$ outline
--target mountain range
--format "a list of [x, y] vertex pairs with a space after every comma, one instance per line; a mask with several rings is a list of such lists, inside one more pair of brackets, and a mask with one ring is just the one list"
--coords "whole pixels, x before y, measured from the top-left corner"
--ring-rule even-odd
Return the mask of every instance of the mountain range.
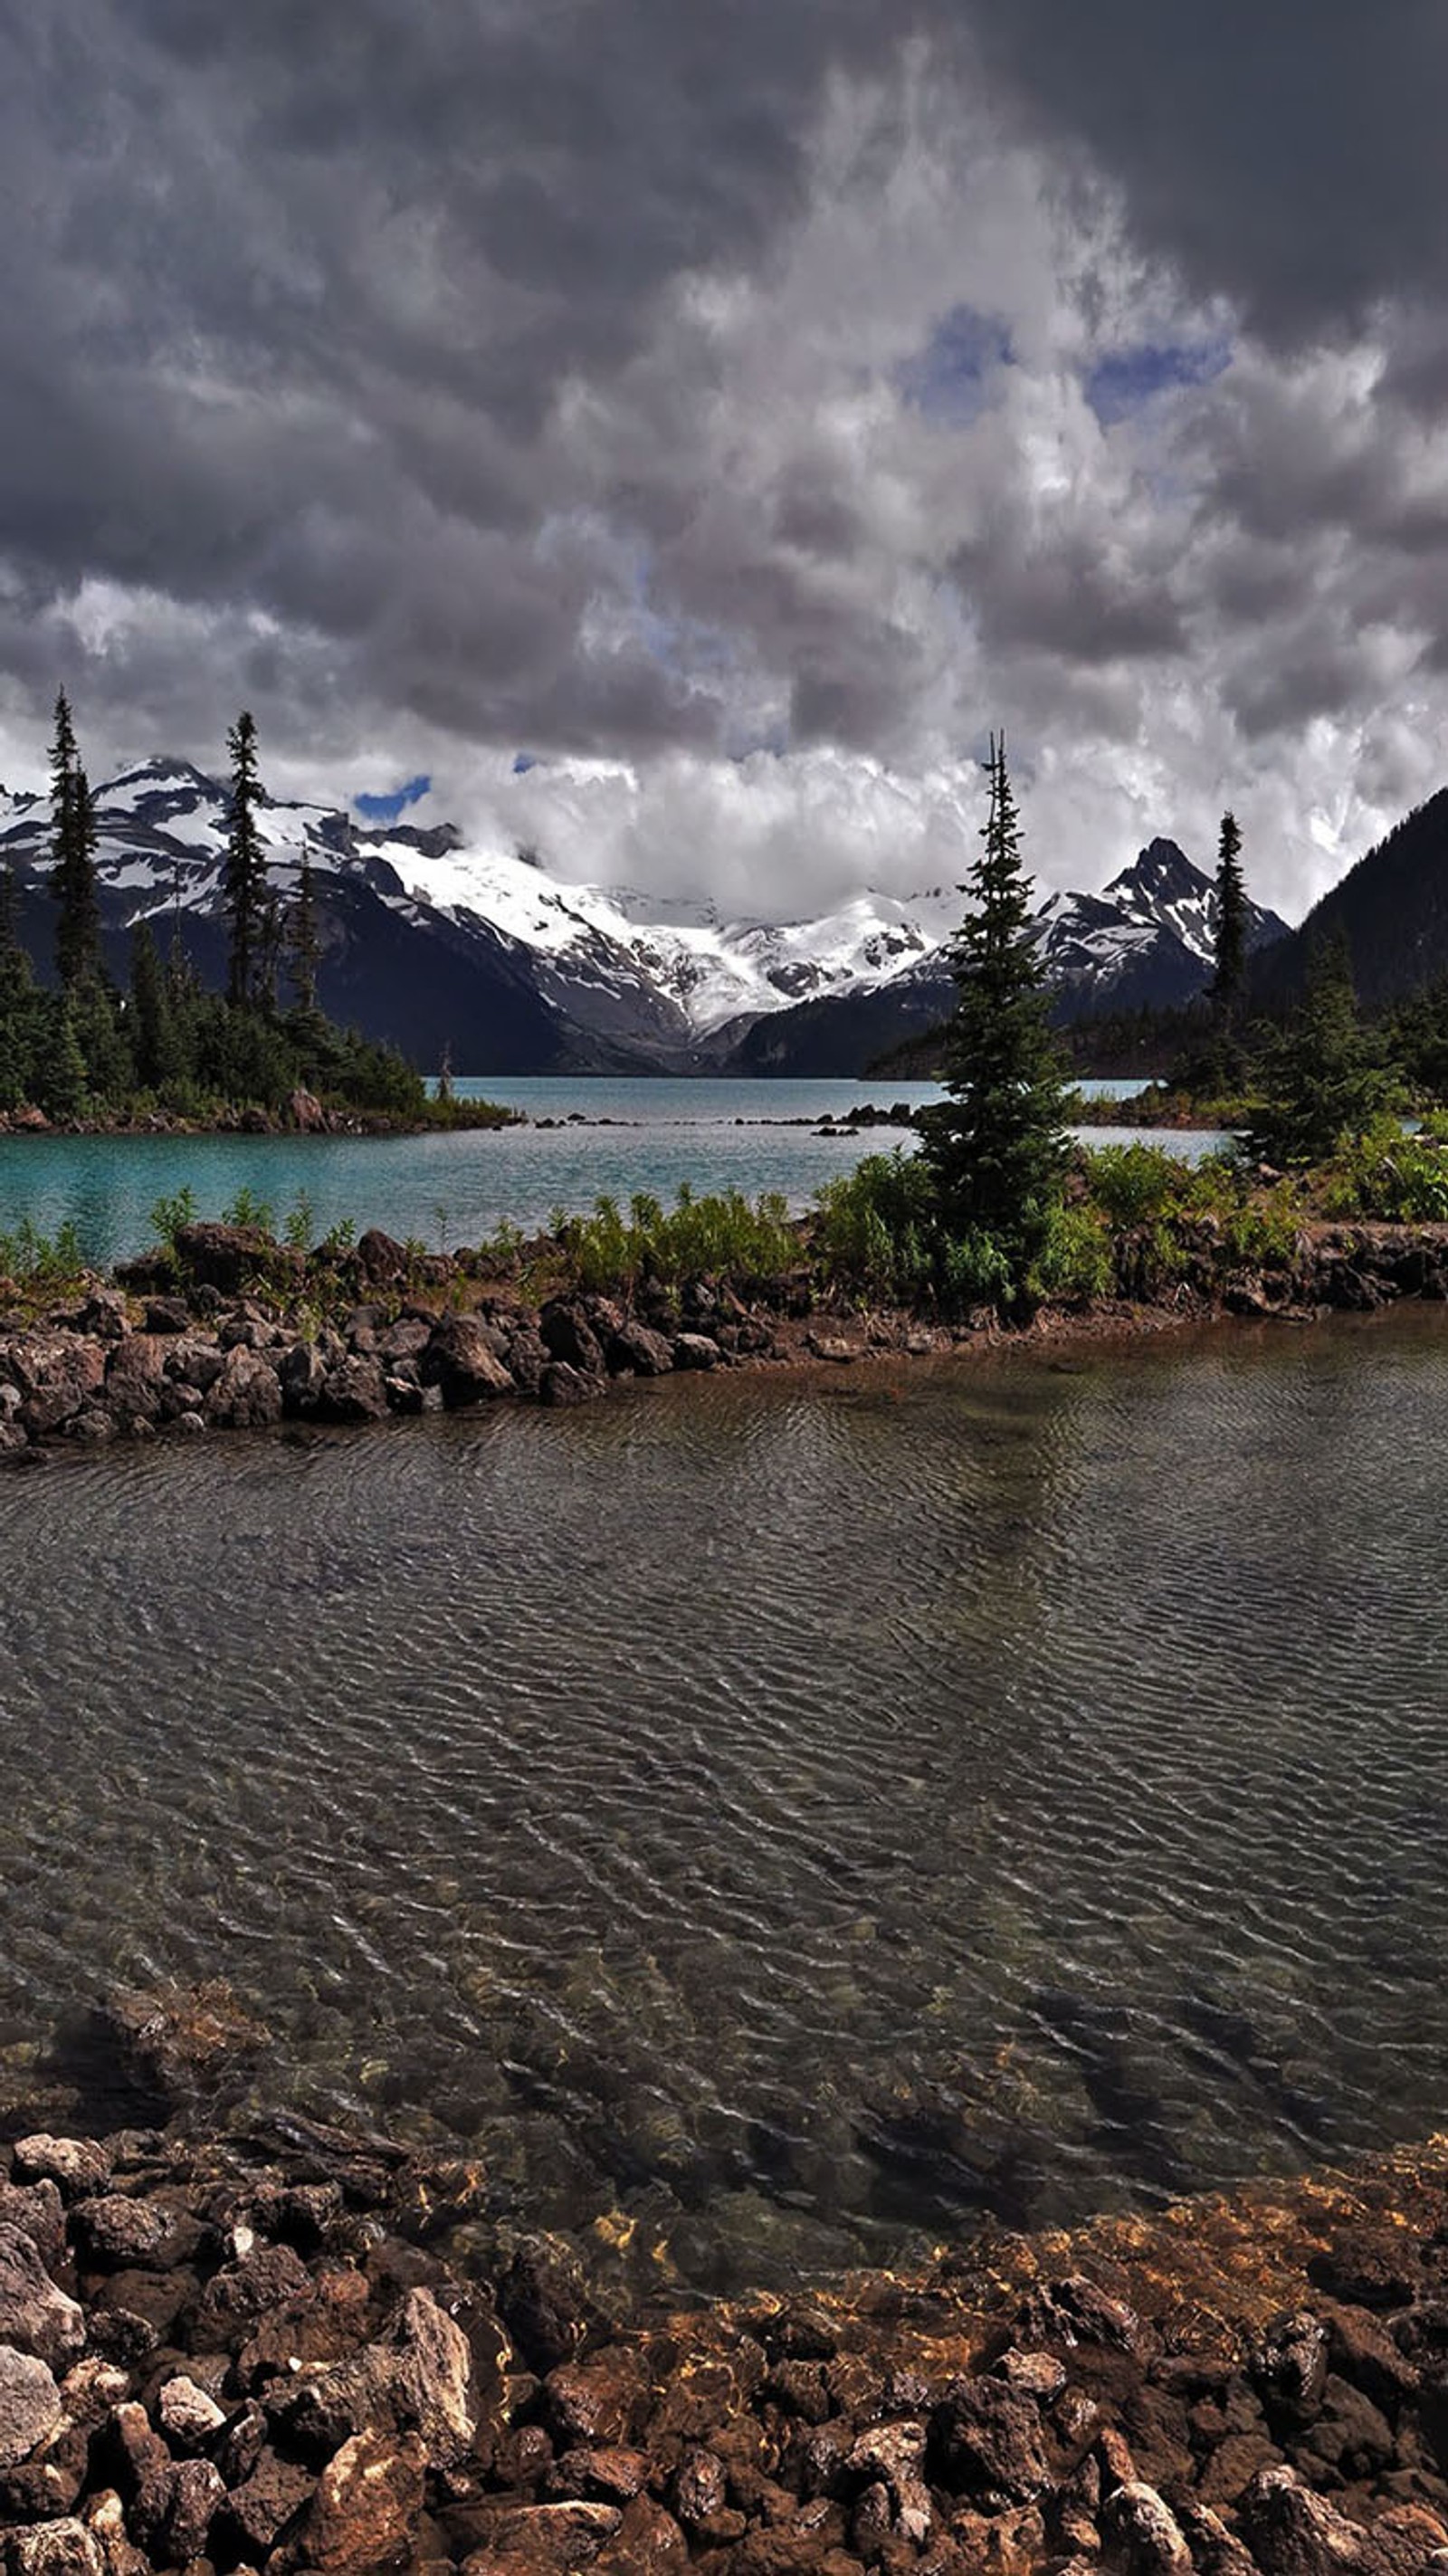
[[[907, 899], [865, 891], [819, 919], [785, 924], [722, 921], [711, 907], [556, 881], [531, 855], [470, 848], [454, 827], [364, 826], [339, 808], [268, 800], [258, 813], [271, 882], [284, 905], [295, 894], [304, 855], [311, 868], [323, 947], [318, 996], [332, 1017], [393, 1041], [426, 1069], [444, 1056], [462, 1073], [627, 1072], [854, 1073], [883, 1048], [939, 1020], [953, 1001], [948, 948], [963, 906], [956, 884], [931, 887]], [[98, 884], [109, 964], [124, 979], [128, 930], [148, 918], [164, 949], [175, 936], [211, 984], [225, 976], [223, 877], [228, 808], [227, 788], [184, 761], [157, 759], [127, 771], [95, 790]], [[1036, 915], [1036, 932], [1060, 1017], [1178, 1002], [1201, 988], [1210, 970], [1216, 890], [1174, 842], [1157, 839], [1099, 895], [1053, 894]], [[21, 935], [42, 972], [48, 971], [53, 909], [48, 893], [49, 799], [0, 791], [0, 861], [12, 866]], [[1254, 907], [1252, 945], [1281, 937], [1286, 925]]]

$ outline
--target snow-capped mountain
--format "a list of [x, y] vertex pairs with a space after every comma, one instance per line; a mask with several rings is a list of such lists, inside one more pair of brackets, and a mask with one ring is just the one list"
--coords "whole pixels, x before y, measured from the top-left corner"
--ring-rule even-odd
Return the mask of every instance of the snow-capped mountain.
[[[1039, 951], [1051, 981], [1071, 1005], [1070, 1016], [1105, 1007], [1125, 1009], [1186, 1001], [1199, 990], [1213, 963], [1218, 904], [1215, 885], [1174, 842], [1157, 837], [1097, 896], [1067, 893], [1049, 897], [1037, 915]], [[1285, 934], [1287, 926], [1273, 913], [1248, 903], [1247, 944], [1252, 951]]]
[[[448, 1049], [458, 1069], [480, 1073], [568, 1070], [817, 1070], [795, 1063], [794, 1033], [801, 1023], [852, 1071], [893, 1034], [926, 1024], [950, 1002], [948, 945], [962, 909], [959, 888], [946, 884], [907, 900], [864, 892], [821, 919], [787, 924], [721, 921], [706, 904], [670, 903], [629, 890], [560, 884], [529, 854], [470, 848], [454, 828], [363, 827], [339, 809], [273, 801], [259, 811], [272, 883], [283, 904], [295, 893], [304, 855], [312, 871], [323, 943], [320, 997], [333, 1015], [392, 1038], [426, 1066]], [[127, 932], [148, 919], [164, 944], [177, 935], [209, 981], [224, 972], [223, 868], [227, 821], [226, 788], [185, 762], [155, 760], [127, 772], [96, 790], [98, 880], [114, 971], [124, 975]], [[1100, 897], [1055, 896], [1042, 908], [1040, 936], [1052, 979], [1091, 1008], [1150, 983], [1152, 999], [1173, 999], [1200, 986], [1211, 951], [1213, 887], [1172, 844], [1157, 842]], [[0, 794], [0, 859], [14, 866], [23, 934], [40, 963], [49, 959], [48, 799]]]

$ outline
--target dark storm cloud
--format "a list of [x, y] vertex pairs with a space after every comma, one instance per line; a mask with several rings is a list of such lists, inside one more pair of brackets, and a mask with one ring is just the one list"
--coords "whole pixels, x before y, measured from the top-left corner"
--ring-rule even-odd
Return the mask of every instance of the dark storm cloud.
[[1037, 129], [1081, 145], [1123, 190], [1132, 227], [1143, 244], [1173, 259], [1196, 290], [1231, 295], [1255, 330], [1287, 339], [1357, 327], [1383, 299], [1438, 301], [1448, 283], [1448, 185], [1442, 148], [1442, 104], [1448, 89], [1448, 18], [1437, 0], [1216, 0], [1212, 6], [1175, 7], [1139, 0], [974, 0], [970, 11], [989, 63], [1004, 74]]
[[[11, 276], [0, 305], [0, 549], [30, 587], [62, 600], [89, 576], [210, 609], [268, 614], [356, 658], [359, 681], [378, 702], [475, 731], [526, 723], [563, 741], [695, 739], [709, 715], [658, 658], [613, 637], [590, 658], [579, 636], [608, 568], [539, 542], [557, 515], [592, 504], [547, 432], [562, 391], [578, 382], [607, 386], [646, 340], [659, 295], [685, 272], [756, 270], [801, 203], [807, 134], [830, 73], [872, 62], [882, 42], [874, 0], [732, 0], [728, 10], [679, 9], [674, 1], [326, 0], [225, 11], [184, 0], [86, 0], [23, 26], [3, 112]], [[640, 518], [669, 511], [670, 472], [645, 453], [633, 461]]]

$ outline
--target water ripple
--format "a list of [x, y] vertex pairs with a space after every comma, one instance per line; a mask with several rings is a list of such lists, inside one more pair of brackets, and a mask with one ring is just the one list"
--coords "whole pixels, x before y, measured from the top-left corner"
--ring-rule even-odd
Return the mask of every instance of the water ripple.
[[[115, 1980], [225, 1975], [271, 2025], [268, 2091], [480, 2151], [502, 2208], [577, 2229], [618, 2204], [702, 2287], [896, 2251], [988, 2209], [1040, 2221], [1370, 2143], [1441, 2120], [1448, 2083], [1448, 2000], [1432, 1970], [1448, 1846], [1448, 1750], [1436, 1611], [1447, 1567], [1437, 1501], [1448, 1421], [1448, 1328], [1418, 1323], [1101, 1358], [1066, 1373], [1027, 1364], [876, 1372], [820, 1386], [765, 1379], [654, 1387], [569, 1419], [505, 1412], [354, 1437], [120, 1452], [0, 1486], [6, 1806], [0, 1820], [0, 2023], [53, 2028]], [[0, 2061], [12, 2099], [31, 2081], [23, 2048]]]

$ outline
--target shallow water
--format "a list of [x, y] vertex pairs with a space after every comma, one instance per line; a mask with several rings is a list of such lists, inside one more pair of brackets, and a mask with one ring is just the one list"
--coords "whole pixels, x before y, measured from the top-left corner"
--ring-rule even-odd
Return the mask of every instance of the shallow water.
[[[553, 1209], [586, 1210], [603, 1191], [623, 1199], [640, 1190], [672, 1200], [683, 1182], [703, 1190], [779, 1191], [801, 1211], [822, 1184], [869, 1152], [887, 1151], [910, 1137], [888, 1127], [821, 1136], [817, 1122], [865, 1102], [917, 1104], [939, 1096], [936, 1085], [825, 1081], [606, 1080], [536, 1078], [458, 1084], [459, 1091], [523, 1108], [530, 1123], [510, 1130], [408, 1138], [0, 1136], [0, 1235], [27, 1218], [44, 1234], [73, 1222], [87, 1258], [104, 1265], [140, 1252], [153, 1238], [152, 1207], [189, 1186], [202, 1216], [219, 1217], [244, 1188], [282, 1217], [305, 1194], [314, 1237], [347, 1220], [441, 1248], [481, 1241], [505, 1219], [532, 1231], [547, 1225]], [[1171, 1138], [1172, 1149], [1193, 1156], [1220, 1140], [1205, 1131]], [[1112, 1142], [1118, 1131], [1093, 1129], [1088, 1141]]]
[[84, 2007], [112, 1981], [225, 1976], [274, 2033], [255, 2093], [483, 2156], [503, 2215], [582, 2231], [621, 2213], [643, 2270], [708, 2289], [904, 2255], [993, 2213], [1033, 2224], [1428, 2130], [1448, 2097], [1448, 1994], [1437, 1954], [1448, 1849], [1448, 1694], [1441, 1663], [1448, 1317], [1421, 1317], [1092, 1353], [638, 1387], [576, 1416], [513, 1409], [346, 1435], [135, 1449], [0, 1480], [5, 1800], [0, 1816], [0, 2103], [48, 2079], [31, 2043], [65, 2046]]

